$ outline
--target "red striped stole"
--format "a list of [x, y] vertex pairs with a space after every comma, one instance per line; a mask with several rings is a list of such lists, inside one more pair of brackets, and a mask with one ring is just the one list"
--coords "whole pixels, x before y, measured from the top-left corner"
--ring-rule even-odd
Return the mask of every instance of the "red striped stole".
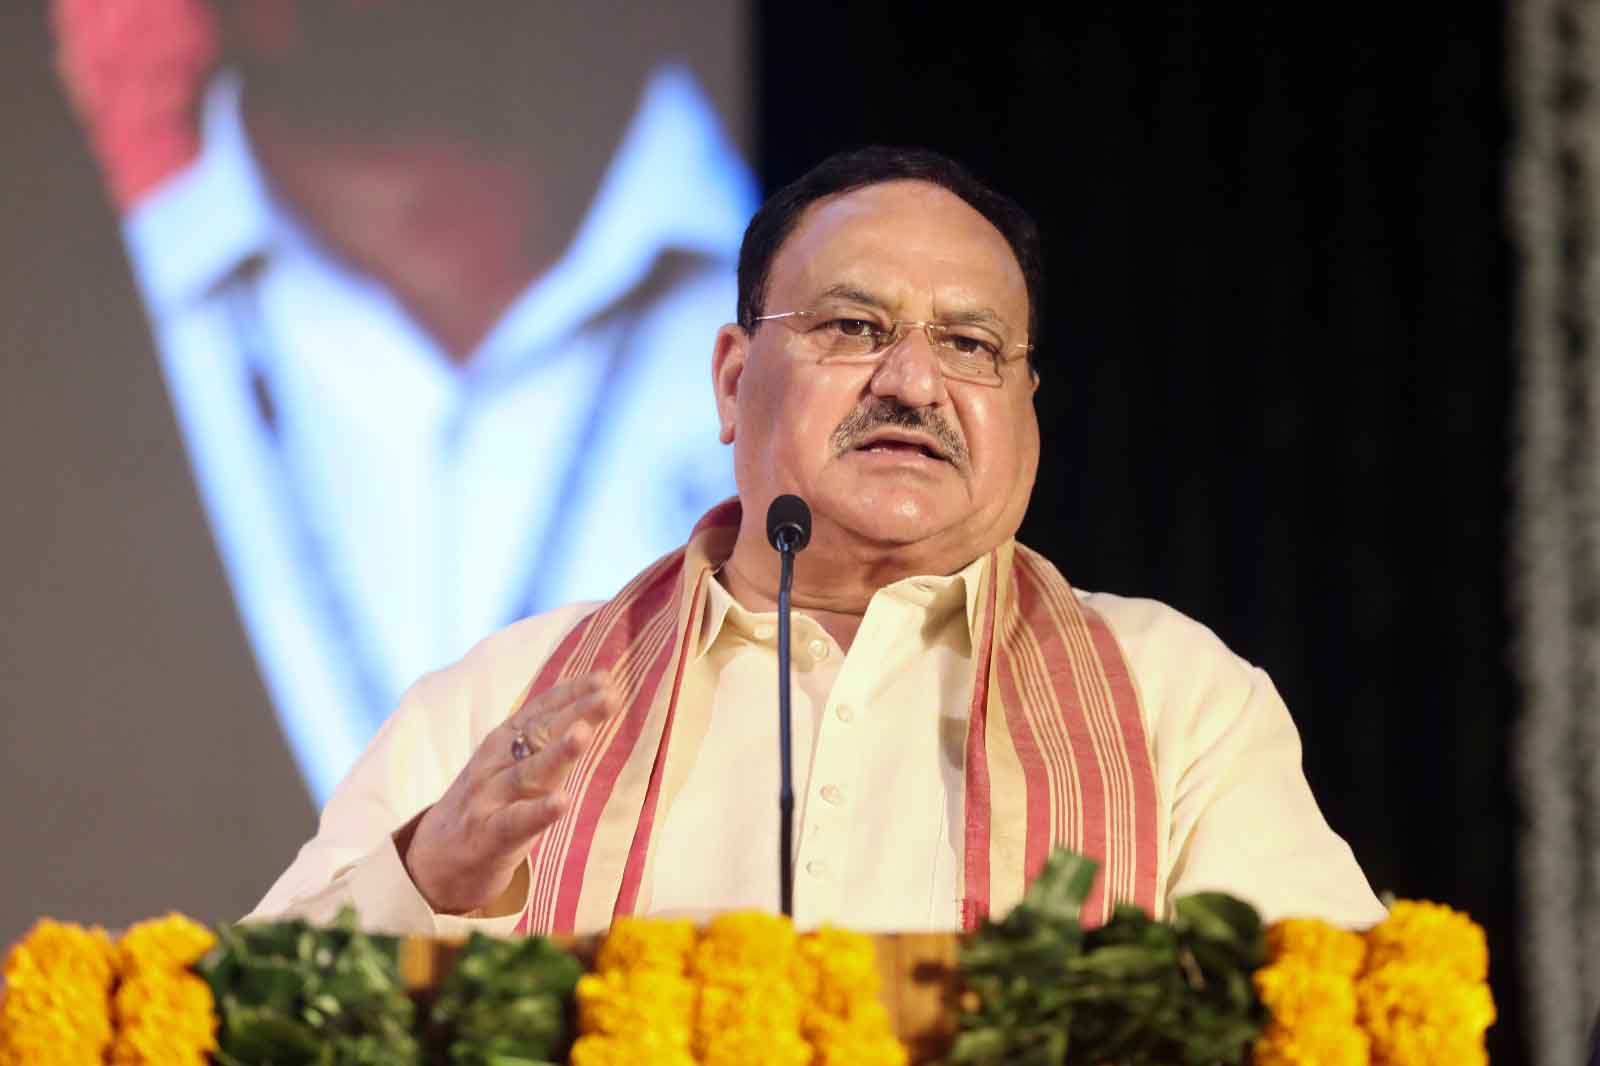
[[[1015, 904], [1054, 846], [1067, 846], [1102, 861], [1101, 877], [1083, 910], [1086, 923], [1101, 923], [1117, 902], [1132, 902], [1155, 914], [1158, 890], [1157, 793], [1153, 765], [1137, 692], [1122, 652], [1105, 621], [1081, 603], [1055, 568], [1029, 549], [1010, 542], [993, 551], [984, 569], [973, 639], [975, 676], [965, 754], [965, 817], [961, 876], [962, 922], [970, 930], [988, 913], [1003, 914]], [[600, 669], [610, 670], [622, 693], [624, 707], [601, 731], [565, 783], [573, 804], [533, 845], [530, 899], [516, 930], [537, 933], [598, 930], [638, 907], [685, 666], [714, 569], [731, 553], [741, 516], [737, 500], [729, 500], [701, 519], [687, 546], [660, 559], [574, 628], [540, 669], [530, 692]]]

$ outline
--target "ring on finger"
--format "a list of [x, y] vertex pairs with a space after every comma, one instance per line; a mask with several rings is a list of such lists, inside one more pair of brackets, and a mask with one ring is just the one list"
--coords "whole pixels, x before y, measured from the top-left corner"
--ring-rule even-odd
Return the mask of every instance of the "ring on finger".
[[531, 734], [520, 730], [512, 737], [511, 752], [513, 760], [519, 762], [542, 751], [549, 746], [551, 740], [550, 733], [550, 722], [541, 721], [531, 728]]

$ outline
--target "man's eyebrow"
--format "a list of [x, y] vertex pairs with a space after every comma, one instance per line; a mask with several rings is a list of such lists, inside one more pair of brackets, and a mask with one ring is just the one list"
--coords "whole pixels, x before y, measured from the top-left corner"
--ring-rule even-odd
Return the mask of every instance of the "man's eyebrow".
[[976, 308], [967, 310], [955, 311], [948, 314], [939, 316], [939, 321], [954, 324], [985, 325], [995, 327], [1002, 327], [1006, 324], [997, 313], [987, 308]]
[[888, 305], [883, 299], [865, 290], [848, 283], [837, 283], [820, 292], [819, 298], [835, 298], [866, 305], [881, 309], [888, 310]]
[[[849, 283], [837, 283], [822, 291], [818, 298], [837, 298], [889, 311], [887, 302], [874, 294]], [[1005, 321], [991, 309], [981, 307], [953, 312], [938, 316], [938, 321], [952, 324], [985, 325], [1000, 328], [1005, 327]]]

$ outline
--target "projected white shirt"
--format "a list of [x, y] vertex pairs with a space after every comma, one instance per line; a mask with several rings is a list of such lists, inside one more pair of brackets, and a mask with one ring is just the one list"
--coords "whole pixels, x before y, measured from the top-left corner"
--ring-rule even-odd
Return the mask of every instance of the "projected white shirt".
[[330, 256], [269, 191], [243, 129], [237, 80], [224, 74], [208, 89], [202, 121], [204, 152], [129, 215], [124, 231], [200, 490], [255, 657], [313, 796], [320, 805], [411, 680], [458, 657], [478, 639], [515, 618], [565, 602], [608, 597], [631, 575], [684, 540], [698, 515], [732, 491], [731, 454], [718, 442], [708, 360], [715, 328], [734, 316], [737, 243], [757, 199], [753, 181], [688, 73], [669, 68], [655, 74], [565, 257], [518, 298], [463, 364], [454, 364], [384, 288]]

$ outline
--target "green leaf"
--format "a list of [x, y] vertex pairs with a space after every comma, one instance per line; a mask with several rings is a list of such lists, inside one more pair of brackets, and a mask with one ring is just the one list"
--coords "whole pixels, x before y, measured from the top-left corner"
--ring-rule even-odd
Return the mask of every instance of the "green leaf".
[[978, 997], [978, 1007], [962, 1014], [959, 1034], [945, 1062], [954, 1066], [1091, 1066], [1113, 1062], [1121, 1066], [1213, 1066], [1243, 1063], [1267, 1018], [1249, 978], [1264, 959], [1264, 932], [1258, 914], [1248, 904], [1220, 893], [1207, 893], [1175, 901], [1172, 921], [1156, 921], [1137, 906], [1118, 905], [1108, 922], [1089, 932], [1082, 929], [1078, 918], [1098, 867], [1091, 859], [1057, 850], [1018, 906], [998, 921], [987, 922], [963, 946], [958, 956], [964, 982]]
[[1047, 860], [1045, 865], [1026, 892], [1022, 905], [1048, 919], [1077, 921], [1083, 904], [1092, 888], [1099, 864], [1088, 857], [1063, 849], [1056, 849]]

